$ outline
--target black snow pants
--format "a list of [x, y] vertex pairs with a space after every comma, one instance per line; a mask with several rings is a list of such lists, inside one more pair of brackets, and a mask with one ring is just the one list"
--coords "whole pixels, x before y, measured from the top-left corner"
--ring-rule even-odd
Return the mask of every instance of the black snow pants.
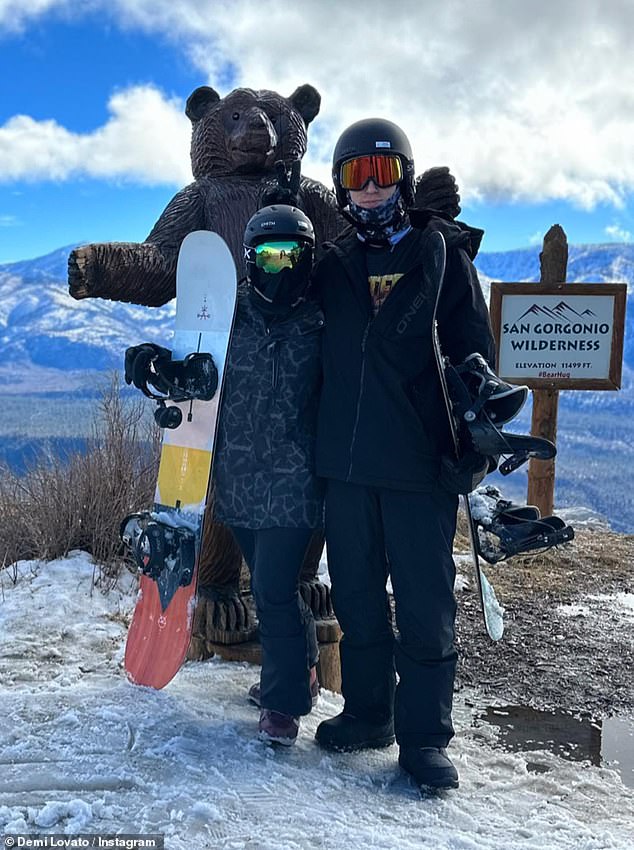
[[[428, 493], [371, 488], [329, 479], [326, 494], [326, 540], [333, 606], [344, 634], [340, 646], [345, 712], [369, 720], [384, 721], [394, 716], [397, 743], [407, 747], [445, 747], [454, 734], [451, 715], [457, 653], [453, 642], [456, 607], [454, 594], [455, 566], [451, 554], [456, 525], [457, 497], [439, 487]], [[386, 582], [391, 578], [398, 635], [395, 640]]]
[[231, 529], [239, 545], [251, 574], [251, 585], [259, 623], [259, 634], [262, 651], [262, 668], [260, 682], [262, 707], [293, 716], [307, 715], [313, 708], [309, 682], [310, 670], [318, 661], [318, 647], [314, 620], [311, 610], [299, 593], [298, 582], [305, 553], [313, 534], [313, 529], [276, 527], [254, 530], [235, 526]]

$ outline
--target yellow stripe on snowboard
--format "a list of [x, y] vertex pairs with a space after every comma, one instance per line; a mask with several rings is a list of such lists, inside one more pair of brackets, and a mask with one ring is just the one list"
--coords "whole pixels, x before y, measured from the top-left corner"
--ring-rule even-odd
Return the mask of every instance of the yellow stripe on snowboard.
[[167, 506], [203, 504], [206, 500], [212, 455], [210, 451], [165, 444], [162, 447], [155, 502]]

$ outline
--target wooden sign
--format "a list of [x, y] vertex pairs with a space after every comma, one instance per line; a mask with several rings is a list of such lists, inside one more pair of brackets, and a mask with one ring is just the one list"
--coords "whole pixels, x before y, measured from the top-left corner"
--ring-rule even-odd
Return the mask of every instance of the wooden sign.
[[524, 384], [534, 389], [560, 389], [615, 390], [620, 388], [621, 381], [627, 285], [612, 283], [509, 283], [491, 282], [490, 314], [497, 347], [496, 373], [502, 378], [512, 383]]

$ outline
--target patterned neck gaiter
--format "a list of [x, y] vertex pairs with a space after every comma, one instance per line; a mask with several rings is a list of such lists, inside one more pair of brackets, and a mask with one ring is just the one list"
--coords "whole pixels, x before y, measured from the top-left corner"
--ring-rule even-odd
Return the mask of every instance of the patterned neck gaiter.
[[393, 194], [381, 205], [372, 209], [364, 209], [353, 203], [350, 199], [350, 192], [347, 193], [348, 203], [346, 210], [358, 231], [360, 238], [370, 244], [383, 245], [389, 243], [390, 238], [407, 226], [407, 214], [399, 186], [397, 186]]

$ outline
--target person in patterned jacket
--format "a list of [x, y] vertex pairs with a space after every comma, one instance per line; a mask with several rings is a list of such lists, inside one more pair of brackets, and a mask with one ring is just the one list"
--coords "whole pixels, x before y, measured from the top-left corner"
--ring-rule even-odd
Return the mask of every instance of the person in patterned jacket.
[[298, 592], [298, 581], [305, 552], [314, 530], [323, 526], [323, 489], [314, 472], [314, 449], [321, 374], [320, 348], [324, 318], [318, 304], [305, 298], [309, 283], [315, 242], [312, 224], [303, 212], [292, 206], [279, 204], [262, 207], [247, 223], [244, 240], [247, 279], [239, 286], [236, 315], [225, 377], [214, 468], [215, 519], [231, 528], [250, 570], [262, 651], [261, 680], [249, 690], [249, 698], [260, 707], [259, 733], [261, 738], [290, 746], [297, 738], [300, 716], [309, 713], [319, 691], [315, 668], [319, 654], [312, 613]]

